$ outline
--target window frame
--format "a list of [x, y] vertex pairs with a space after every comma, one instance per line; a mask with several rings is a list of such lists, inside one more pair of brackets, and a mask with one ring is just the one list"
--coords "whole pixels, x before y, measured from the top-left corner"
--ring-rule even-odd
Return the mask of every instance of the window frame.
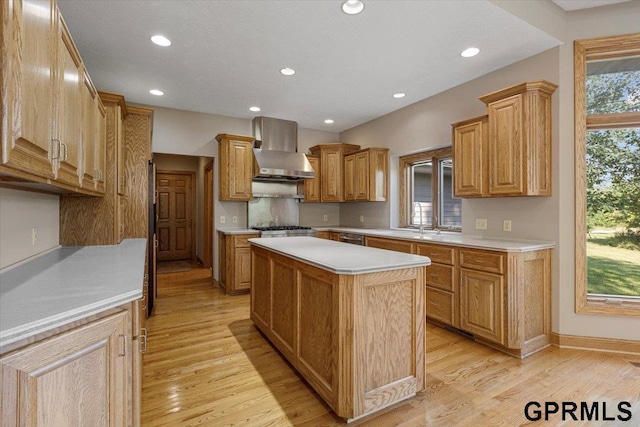
[[[427, 229], [442, 229], [439, 220], [438, 216], [440, 200], [440, 171], [439, 160], [450, 158], [453, 162], [453, 150], [450, 145], [449, 147], [435, 149], [399, 157], [399, 164], [400, 187], [399, 194], [399, 226], [402, 228], [417, 228], [419, 227], [411, 224], [411, 214], [412, 210], [409, 206], [411, 199], [411, 193], [413, 186], [411, 171], [413, 166], [428, 161], [432, 162], [432, 196], [433, 201], [432, 216], [432, 227], [424, 227]], [[462, 232], [461, 228], [449, 231]]]
[[574, 41], [574, 105], [575, 201], [575, 312], [581, 314], [591, 314], [636, 317], [640, 316], [640, 297], [593, 295], [588, 295], [587, 280], [587, 233], [586, 212], [587, 208], [586, 191], [586, 143], [588, 131], [626, 127], [637, 127], [640, 123], [640, 112], [587, 115], [586, 102], [586, 69], [588, 61], [617, 58], [640, 55], [640, 33]]

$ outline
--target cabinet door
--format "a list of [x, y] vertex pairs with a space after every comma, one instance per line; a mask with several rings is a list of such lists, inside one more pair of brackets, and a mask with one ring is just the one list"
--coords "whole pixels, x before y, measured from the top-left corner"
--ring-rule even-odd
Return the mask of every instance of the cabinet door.
[[249, 290], [251, 283], [251, 248], [235, 248], [235, 262], [234, 283], [231, 290], [227, 292], [235, 292], [241, 290]]
[[78, 187], [81, 187], [81, 170], [82, 158], [81, 141], [83, 137], [83, 101], [84, 92], [83, 81], [86, 75], [80, 57], [62, 18], [58, 13], [58, 46], [57, 69], [57, 93], [55, 105], [55, 113], [57, 126], [56, 139], [60, 145], [59, 160], [57, 164], [57, 181]]
[[504, 344], [504, 276], [467, 269], [460, 269], [460, 328], [475, 335], [500, 344]]
[[94, 164], [97, 171], [96, 182], [96, 190], [101, 193], [105, 192], [106, 157], [106, 111], [98, 96], [96, 99], [97, 107], [95, 110], [97, 131], [96, 140], [95, 160]]
[[[366, 201], [370, 200], [369, 190], [370, 186], [369, 179], [370, 175], [369, 160], [369, 151], [354, 154], [355, 160], [355, 168], [354, 172], [355, 178], [355, 199], [359, 201]], [[346, 169], [345, 171], [345, 177], [346, 175]]]
[[356, 155], [350, 155], [344, 157], [344, 201], [355, 201], [357, 196], [356, 191], [356, 182], [358, 178], [356, 175]]
[[272, 270], [271, 295], [271, 331], [275, 339], [274, 344], [288, 357], [293, 357], [296, 339], [296, 311], [298, 304], [297, 294], [296, 273], [290, 258], [275, 256], [271, 254], [273, 258], [271, 266]]
[[85, 69], [83, 74], [82, 95], [82, 153], [83, 175], [83, 187], [91, 190], [95, 189], [95, 181], [97, 180], [98, 174], [95, 163], [98, 138], [98, 122], [96, 113], [97, 111], [97, 93]]
[[126, 184], [125, 165], [124, 134], [123, 111], [120, 105], [116, 105], [115, 110], [114, 134], [115, 136], [117, 169], [116, 167], [117, 177], [117, 191], [119, 196], [125, 196], [127, 191]]
[[3, 425], [37, 425], [50, 426], [83, 425], [99, 426], [112, 425], [127, 425], [127, 389], [130, 366], [130, 337], [127, 332], [130, 325], [129, 312], [122, 312], [93, 322], [28, 347], [0, 360], [2, 372], [1, 376]]
[[488, 166], [485, 161], [486, 148], [487, 122], [487, 118], [485, 117], [469, 123], [463, 124], [453, 127], [453, 153], [454, 175], [454, 197], [480, 197], [486, 195], [488, 186], [486, 182], [488, 174]]
[[5, 61], [2, 63], [4, 80], [2, 90], [2, 165], [45, 178], [54, 178], [51, 157], [56, 155], [52, 151], [53, 133], [54, 57], [57, 38], [55, 32], [55, 1], [18, 0], [8, 1], [1, 1], [3, 20], [2, 43]]
[[253, 156], [251, 142], [244, 141], [223, 139], [220, 143], [220, 158], [221, 162], [220, 169], [220, 200], [249, 201], [252, 196], [251, 183], [253, 172]]
[[304, 180], [305, 202], [320, 202], [321, 198], [320, 193], [321, 173], [320, 164], [320, 158], [316, 156], [307, 156], [308, 159], [315, 173], [315, 178], [307, 179]]
[[321, 193], [321, 198], [322, 202], [339, 202], [344, 201], [342, 184], [343, 178], [343, 163], [342, 150], [339, 148], [325, 148], [322, 150], [321, 165], [322, 174]]
[[489, 164], [489, 194], [494, 195], [522, 195], [525, 191], [525, 182], [523, 174], [525, 154], [523, 127], [522, 95], [515, 95], [502, 100], [491, 103], [487, 106], [489, 121], [489, 150], [488, 154]]

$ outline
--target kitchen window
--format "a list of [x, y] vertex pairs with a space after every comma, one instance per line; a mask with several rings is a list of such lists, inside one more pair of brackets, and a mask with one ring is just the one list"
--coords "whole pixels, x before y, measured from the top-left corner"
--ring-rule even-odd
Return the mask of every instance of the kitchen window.
[[400, 227], [452, 230], [461, 231], [461, 199], [453, 197], [453, 164], [451, 148], [427, 151], [407, 156], [400, 157]]
[[630, 316], [640, 316], [640, 182], [640, 33], [628, 35], [578, 41], [574, 45], [575, 97], [575, 193], [576, 313]]

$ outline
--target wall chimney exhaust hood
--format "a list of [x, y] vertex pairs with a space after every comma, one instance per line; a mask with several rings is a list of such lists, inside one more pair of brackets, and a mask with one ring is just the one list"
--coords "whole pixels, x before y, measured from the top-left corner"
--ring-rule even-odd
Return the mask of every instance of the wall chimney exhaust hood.
[[253, 151], [258, 166], [257, 173], [253, 178], [254, 181], [295, 181], [307, 178], [314, 178], [315, 174], [305, 154], [297, 152], [297, 122], [265, 117], [255, 117], [252, 122], [253, 132], [255, 139]]

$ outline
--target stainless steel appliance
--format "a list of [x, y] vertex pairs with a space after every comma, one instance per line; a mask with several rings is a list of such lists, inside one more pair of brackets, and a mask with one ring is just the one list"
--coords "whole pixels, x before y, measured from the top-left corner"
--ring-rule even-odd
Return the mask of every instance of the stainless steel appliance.
[[256, 226], [251, 228], [261, 232], [259, 237], [279, 237], [302, 236], [316, 236], [317, 232], [310, 227], [298, 226], [276, 226], [258, 227]]
[[365, 245], [365, 242], [364, 235], [355, 234], [353, 233], [340, 233], [340, 240], [341, 242], [353, 244], [363, 246]]

